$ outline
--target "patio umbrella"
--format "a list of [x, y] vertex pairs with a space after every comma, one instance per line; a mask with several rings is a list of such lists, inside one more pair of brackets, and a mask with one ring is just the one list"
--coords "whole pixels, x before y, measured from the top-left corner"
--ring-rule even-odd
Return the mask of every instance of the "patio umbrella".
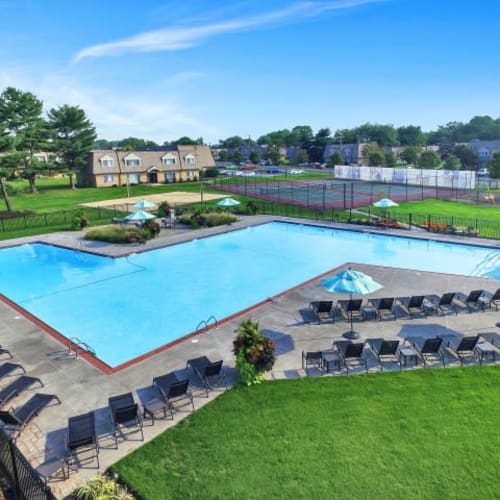
[[128, 221], [143, 221], [156, 218], [155, 217], [155, 215], [153, 215], [147, 212], [140, 210], [137, 211], [132, 213], [123, 218]]
[[[330, 292], [343, 293], [349, 293], [352, 300], [352, 294], [359, 295], [364, 295], [379, 290], [382, 286], [371, 278], [371, 277], [361, 272], [349, 269], [340, 272], [335, 275], [324, 279], [320, 281], [324, 288]], [[359, 338], [359, 334], [353, 330], [352, 311], [350, 311], [350, 331], [343, 333], [344, 336], [351, 339]]]
[[228, 207], [235, 206], [240, 204], [240, 202], [232, 198], [225, 198], [216, 203], [219, 206], [224, 207]]
[[156, 204], [148, 200], [138, 200], [134, 205], [135, 208], [142, 210], [144, 209], [156, 207]]
[[373, 206], [380, 208], [383, 208], [384, 219], [386, 217], [387, 208], [398, 206], [400, 206], [395, 202], [388, 198], [383, 198], [373, 203]]

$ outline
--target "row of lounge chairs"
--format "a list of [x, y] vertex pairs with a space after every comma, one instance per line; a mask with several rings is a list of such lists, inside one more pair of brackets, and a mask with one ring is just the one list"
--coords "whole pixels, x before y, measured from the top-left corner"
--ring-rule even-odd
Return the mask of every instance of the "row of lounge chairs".
[[[308, 372], [309, 367], [315, 367], [323, 372], [340, 371], [344, 368], [347, 373], [355, 366], [361, 366], [368, 372], [368, 354], [371, 353], [377, 360], [381, 371], [386, 363], [397, 363], [401, 370], [409, 364], [417, 366], [421, 362], [425, 368], [431, 361], [437, 361], [445, 367], [445, 350], [451, 351], [463, 365], [466, 358], [475, 356], [481, 364], [486, 356], [491, 355], [494, 361], [500, 342], [500, 335], [495, 333], [488, 333], [471, 336], [464, 336], [459, 339], [455, 337], [446, 338], [438, 337], [431, 338], [417, 337], [407, 337], [404, 341], [379, 338], [368, 339], [364, 342], [354, 342], [347, 340], [334, 341], [332, 348], [322, 351], [302, 352], [302, 367]], [[480, 342], [482, 338], [485, 342]]]
[[459, 308], [474, 311], [496, 308], [497, 312], [500, 305], [500, 288], [493, 293], [482, 290], [473, 290], [467, 295], [455, 292], [448, 292], [438, 296], [417, 295], [409, 297], [402, 297], [398, 298], [390, 297], [369, 299], [365, 304], [362, 299], [314, 301], [310, 303], [310, 307], [318, 323], [331, 319], [335, 320], [339, 314], [346, 320], [355, 317], [362, 320], [371, 319], [397, 319], [399, 310], [406, 316], [414, 318], [418, 314], [426, 317], [430, 314], [445, 314], [449, 312], [458, 313]]
[[[174, 371], [152, 378], [152, 396], [140, 405], [135, 399], [132, 392], [125, 393], [108, 398], [109, 415], [113, 430], [112, 435], [117, 448], [119, 438], [133, 432], [140, 433], [140, 440], [144, 441], [143, 422], [145, 418], [150, 417], [153, 425], [158, 413], [162, 412], [165, 418], [168, 414], [173, 419], [181, 401], [194, 411], [194, 397], [189, 389], [190, 379]], [[66, 458], [50, 471], [49, 478], [62, 470], [63, 477], [73, 468], [89, 461], [96, 462], [99, 469], [99, 445], [96, 424], [95, 411], [68, 418], [67, 449]], [[190, 368], [198, 378], [207, 396], [217, 383], [227, 388], [227, 384], [222, 360], [212, 362], [205, 356], [187, 360], [186, 368]]]

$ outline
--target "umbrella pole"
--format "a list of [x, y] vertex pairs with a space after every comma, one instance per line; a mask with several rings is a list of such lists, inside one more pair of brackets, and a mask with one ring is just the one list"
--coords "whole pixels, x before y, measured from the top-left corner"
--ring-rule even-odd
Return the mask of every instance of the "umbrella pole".
[[359, 338], [359, 334], [353, 330], [353, 314], [351, 300], [352, 302], [352, 293], [350, 293], [350, 312], [349, 310], [350, 316], [350, 331], [344, 333], [343, 335], [345, 338], [353, 340], [353, 339], [357, 339]]

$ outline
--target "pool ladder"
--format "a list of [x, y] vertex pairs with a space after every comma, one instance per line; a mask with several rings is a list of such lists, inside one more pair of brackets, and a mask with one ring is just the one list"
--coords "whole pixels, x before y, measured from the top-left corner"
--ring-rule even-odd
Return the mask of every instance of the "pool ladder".
[[75, 355], [75, 359], [78, 358], [78, 353], [82, 350], [88, 353], [93, 356], [96, 356], [96, 351], [90, 346], [85, 342], [76, 337], [70, 337], [68, 344], [68, 355], [73, 351]]
[[215, 316], [211, 315], [207, 320], [204, 320], [200, 321], [195, 330], [196, 331], [203, 329], [207, 329], [212, 321], [216, 329], [218, 326], [218, 322]]

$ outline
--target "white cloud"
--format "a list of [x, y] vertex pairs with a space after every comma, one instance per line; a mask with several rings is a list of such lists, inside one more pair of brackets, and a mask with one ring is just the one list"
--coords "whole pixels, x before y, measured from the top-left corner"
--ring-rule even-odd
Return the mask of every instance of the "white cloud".
[[365, 4], [378, 3], [388, 0], [339, 0], [335, 1], [305, 1], [293, 4], [286, 8], [240, 19], [235, 19], [221, 22], [190, 27], [175, 27], [147, 32], [113, 42], [95, 45], [85, 48], [77, 53], [73, 58], [73, 62], [77, 62], [86, 58], [108, 56], [129, 53], [164, 51], [176, 51], [189, 48], [198, 45], [204, 40], [215, 36], [254, 29], [261, 27], [283, 24], [287, 22], [299, 22], [305, 18], [315, 17], [329, 11], [351, 9]]

